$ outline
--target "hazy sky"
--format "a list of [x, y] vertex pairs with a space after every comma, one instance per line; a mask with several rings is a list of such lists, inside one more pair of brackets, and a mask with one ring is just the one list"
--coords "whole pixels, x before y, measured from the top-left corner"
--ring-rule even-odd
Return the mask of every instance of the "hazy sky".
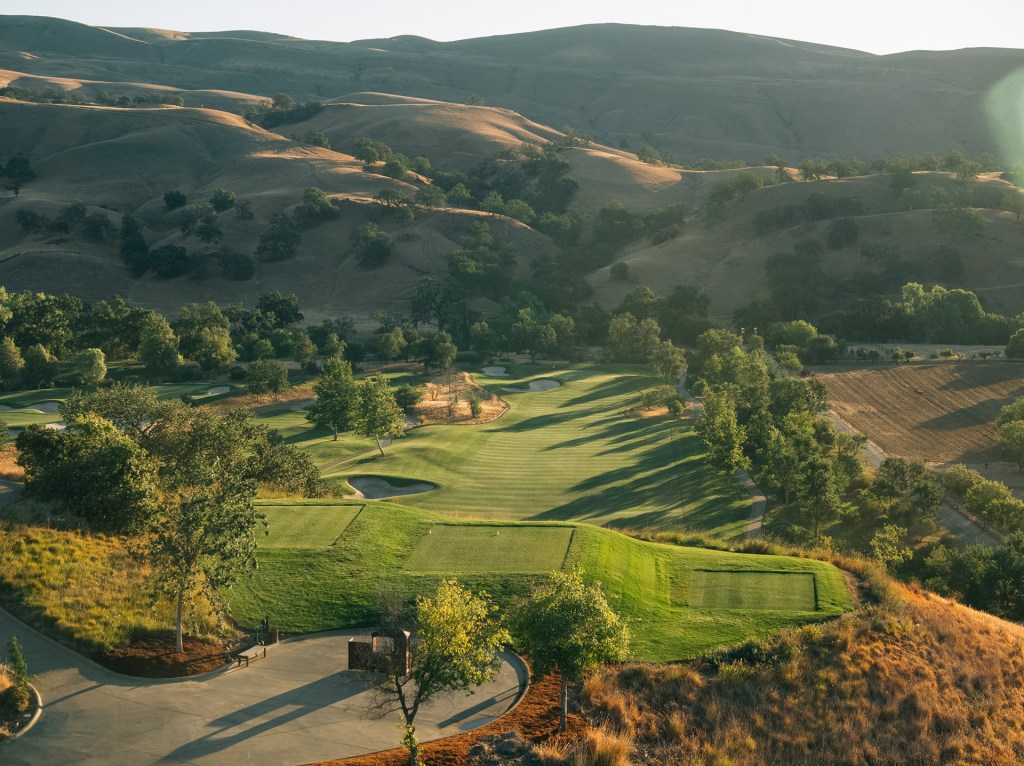
[[351, 40], [414, 34], [442, 41], [602, 22], [717, 28], [797, 39], [880, 53], [919, 49], [950, 49], [981, 46], [1024, 47], [1024, 4], [1019, 0], [815, 0], [744, 0], [650, 0], [639, 5], [624, 1], [558, 2], [531, 0], [499, 3], [482, 0], [387, 0], [383, 2], [324, 0], [221, 2], [214, 0], [171, 0], [159, 3], [134, 0], [0, 0], [0, 13], [56, 16], [101, 26], [143, 26], [188, 31], [251, 29], [276, 32], [310, 39]]

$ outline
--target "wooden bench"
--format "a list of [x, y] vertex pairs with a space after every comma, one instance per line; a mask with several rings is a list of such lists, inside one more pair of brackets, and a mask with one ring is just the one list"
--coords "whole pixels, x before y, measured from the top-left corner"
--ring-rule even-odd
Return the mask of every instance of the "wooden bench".
[[248, 667], [250, 660], [261, 657], [266, 658], [266, 647], [261, 645], [257, 645], [242, 651], [237, 654], [235, 659], [237, 666], [241, 666], [242, 662], [244, 661], [246, 667]]

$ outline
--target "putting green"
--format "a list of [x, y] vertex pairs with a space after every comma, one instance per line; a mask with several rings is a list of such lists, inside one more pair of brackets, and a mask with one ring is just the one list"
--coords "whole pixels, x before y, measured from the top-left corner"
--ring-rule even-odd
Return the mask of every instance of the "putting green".
[[817, 609], [815, 574], [807, 572], [728, 571], [698, 570], [692, 570], [684, 587], [673, 589], [673, 600], [682, 596], [686, 605], [693, 608], [812, 612]]
[[260, 548], [327, 548], [333, 545], [341, 536], [345, 530], [362, 509], [361, 505], [298, 505], [294, 506], [262, 506], [258, 509], [268, 518], [268, 536], [259, 538]]
[[464, 525], [434, 524], [421, 539], [406, 560], [403, 569], [412, 573], [448, 573], [459, 574], [482, 573], [544, 573], [561, 569], [573, 535], [573, 528], [560, 526]]

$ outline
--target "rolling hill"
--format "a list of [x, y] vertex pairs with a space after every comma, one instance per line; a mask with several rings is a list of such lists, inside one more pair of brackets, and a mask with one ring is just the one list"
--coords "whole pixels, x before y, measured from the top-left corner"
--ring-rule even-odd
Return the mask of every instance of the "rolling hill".
[[210, 89], [268, 96], [283, 90], [297, 99], [330, 100], [352, 92], [374, 91], [463, 103], [473, 94], [549, 125], [574, 127], [610, 145], [637, 149], [648, 143], [687, 162], [701, 157], [758, 159], [773, 150], [792, 162], [811, 154], [878, 156], [896, 152], [944, 151], [952, 147], [973, 155], [995, 148], [989, 126], [979, 117], [986, 92], [1024, 63], [1020, 50], [983, 49], [876, 56], [857, 51], [725, 31], [612, 25], [595, 25], [444, 43], [411, 36], [343, 43], [302, 40], [255, 32], [191, 33], [133, 29], [102, 29], [46, 17], [0, 16], [0, 67], [27, 74], [115, 82], [154, 83], [183, 90]]

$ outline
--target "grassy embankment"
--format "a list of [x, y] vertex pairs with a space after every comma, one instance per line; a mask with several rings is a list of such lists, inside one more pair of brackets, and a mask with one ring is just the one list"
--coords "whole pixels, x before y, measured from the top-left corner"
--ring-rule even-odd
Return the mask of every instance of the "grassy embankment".
[[552, 570], [579, 564], [590, 576], [603, 582], [614, 607], [632, 621], [635, 635], [632, 650], [637, 659], [663, 661], [692, 657], [712, 648], [770, 634], [778, 630], [837, 615], [852, 605], [841, 572], [827, 563], [808, 559], [717, 551], [650, 543], [586, 524], [455, 521], [443, 515], [386, 502], [324, 504], [320, 501], [304, 501], [291, 505], [262, 505], [271, 525], [263, 544], [260, 569], [253, 579], [237, 586], [227, 594], [235, 618], [243, 625], [254, 624], [266, 614], [286, 632], [306, 632], [374, 623], [383, 596], [428, 593], [446, 576], [455, 576], [472, 588], [486, 590], [500, 603], [525, 592], [537, 578]]

